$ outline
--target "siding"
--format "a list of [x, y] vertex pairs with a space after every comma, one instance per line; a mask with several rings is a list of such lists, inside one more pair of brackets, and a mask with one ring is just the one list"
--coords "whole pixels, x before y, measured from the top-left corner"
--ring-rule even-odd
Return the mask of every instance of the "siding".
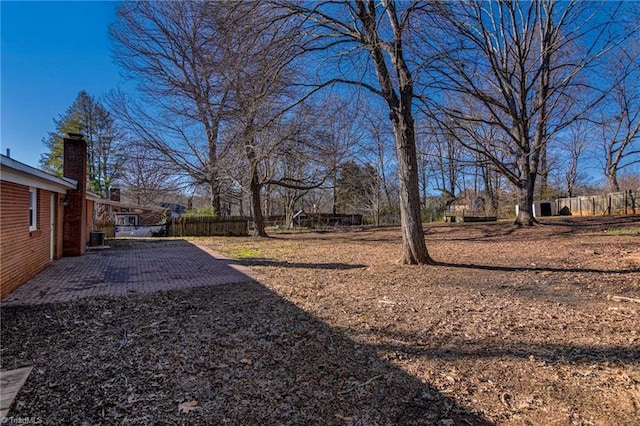
[[51, 200], [50, 191], [37, 189], [37, 230], [29, 232], [29, 187], [7, 182], [2, 182], [0, 197], [0, 261], [2, 265], [2, 275], [0, 279], [0, 297], [5, 296], [49, 265], [50, 261], [50, 204]]

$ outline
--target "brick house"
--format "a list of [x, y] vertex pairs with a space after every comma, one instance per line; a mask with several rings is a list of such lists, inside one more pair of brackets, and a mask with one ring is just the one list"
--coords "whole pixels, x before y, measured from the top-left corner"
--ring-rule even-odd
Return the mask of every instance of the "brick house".
[[86, 192], [87, 154], [87, 147], [82, 135], [71, 134], [64, 141], [64, 177], [60, 178], [14, 160], [4, 155], [0, 155], [0, 298], [5, 296], [44, 269], [54, 260], [66, 256], [78, 256], [84, 254], [93, 224], [93, 207], [99, 196]]

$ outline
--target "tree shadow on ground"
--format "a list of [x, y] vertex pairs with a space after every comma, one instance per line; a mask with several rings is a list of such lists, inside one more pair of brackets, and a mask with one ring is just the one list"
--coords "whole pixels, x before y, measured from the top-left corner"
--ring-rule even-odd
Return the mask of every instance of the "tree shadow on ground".
[[615, 274], [613, 275], [623, 274], [640, 273], [640, 268], [622, 269], [606, 269], [584, 268], [557, 268], [553, 267], [511, 266], [481, 265], [436, 261], [430, 264], [434, 266], [457, 268], [507, 272], [524, 272], [528, 271], [533, 272], [573, 273]]
[[437, 224], [425, 227], [425, 236], [430, 239], [452, 241], [489, 241], [506, 237], [511, 241], [528, 241], [543, 240], [553, 237], [567, 237], [573, 235], [585, 234], [597, 232], [604, 232], [613, 228], [615, 229], [640, 226], [640, 215], [630, 216], [558, 217], [541, 218], [533, 228], [522, 227], [506, 221], [486, 223]]
[[375, 330], [376, 337], [383, 337], [383, 342], [372, 346], [381, 351], [401, 353], [414, 358], [426, 358], [444, 360], [453, 360], [468, 359], [475, 360], [508, 357], [523, 359], [533, 359], [550, 363], [591, 364], [601, 362], [617, 363], [627, 365], [640, 365], [640, 349], [632, 345], [626, 346], [602, 346], [574, 344], [548, 343], [540, 343], [510, 339], [462, 339], [455, 335], [440, 335], [437, 339], [417, 340], [415, 335], [392, 330]]
[[[435, 226], [425, 227], [424, 236], [440, 240], [455, 241], [475, 241], [490, 240], [498, 238], [502, 238], [513, 234], [520, 228], [515, 224], [502, 222], [498, 223], [494, 222], [493, 223], [481, 224], [473, 222], [471, 223], [445, 224], [438, 224]], [[473, 235], [458, 235], [463, 233], [468, 230]]]
[[539, 221], [539, 225], [543, 226], [552, 225], [568, 226], [573, 232], [577, 233], [599, 231], [604, 231], [613, 227], [619, 228], [625, 226], [640, 226], [640, 215], [627, 215], [625, 216], [586, 216], [582, 217], [578, 216], [560, 216], [549, 218], [544, 218]]
[[272, 267], [291, 268], [312, 269], [335, 270], [343, 270], [364, 268], [368, 265], [357, 264], [337, 263], [308, 263], [281, 261], [263, 258], [242, 258], [234, 261], [234, 263], [245, 266], [261, 266]]
[[[10, 415], [16, 417], [40, 417], [47, 423], [74, 424], [185, 424], [194, 425], [227, 424], [249, 425], [278, 424], [366, 425], [373, 424], [456, 424], [489, 425], [488, 419], [380, 357], [375, 348], [357, 343], [340, 330], [330, 326], [247, 276], [247, 283], [219, 285], [115, 298], [104, 297], [57, 304], [7, 307], [1, 310], [2, 369], [34, 365], [34, 370], [18, 396]], [[191, 245], [184, 248], [198, 255], [202, 251]]]

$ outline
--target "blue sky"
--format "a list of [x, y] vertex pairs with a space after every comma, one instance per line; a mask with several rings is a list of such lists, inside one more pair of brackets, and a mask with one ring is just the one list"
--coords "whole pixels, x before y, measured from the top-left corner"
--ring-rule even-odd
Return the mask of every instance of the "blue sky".
[[12, 158], [36, 167], [41, 154], [46, 151], [41, 139], [55, 129], [53, 119], [59, 117], [73, 102], [79, 91], [83, 90], [100, 100], [104, 94], [124, 84], [117, 67], [111, 60], [108, 26], [114, 21], [118, 2], [78, 1], [62, 2], [48, 1], [42, 2], [2, 0], [0, 4], [1, 30], [0, 44], [1, 48], [1, 81], [0, 144], [2, 154], [6, 154], [6, 149], [10, 148]]

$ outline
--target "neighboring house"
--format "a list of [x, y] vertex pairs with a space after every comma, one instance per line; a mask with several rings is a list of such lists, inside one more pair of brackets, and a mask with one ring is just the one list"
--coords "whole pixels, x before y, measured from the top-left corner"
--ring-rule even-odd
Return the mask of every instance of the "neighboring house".
[[158, 204], [170, 212], [170, 217], [172, 218], [176, 218], [184, 214], [185, 214], [188, 209], [187, 207], [181, 204], [175, 203], [162, 202]]
[[167, 209], [150, 206], [139, 206], [125, 203], [101, 200], [101, 205], [108, 205], [114, 214], [116, 226], [151, 226], [160, 224], [168, 215]]
[[445, 209], [445, 222], [475, 222], [496, 221], [497, 217], [490, 205], [490, 202], [486, 200], [484, 196], [475, 194], [467, 191], [466, 196], [461, 196], [452, 201]]
[[94, 204], [99, 198], [96, 194], [86, 193], [87, 147], [82, 135], [71, 134], [64, 141], [64, 178], [57, 177], [4, 156], [0, 157], [0, 298], [5, 296], [48, 266], [52, 260], [67, 256], [78, 256], [84, 254], [93, 224], [93, 216]]
[[169, 213], [167, 209], [163, 207], [149, 206], [144, 206], [123, 202], [121, 200], [119, 188], [111, 188], [110, 199], [102, 199], [98, 202], [100, 211], [106, 214], [114, 219], [115, 226], [149, 226], [156, 225], [162, 222], [166, 219]]

